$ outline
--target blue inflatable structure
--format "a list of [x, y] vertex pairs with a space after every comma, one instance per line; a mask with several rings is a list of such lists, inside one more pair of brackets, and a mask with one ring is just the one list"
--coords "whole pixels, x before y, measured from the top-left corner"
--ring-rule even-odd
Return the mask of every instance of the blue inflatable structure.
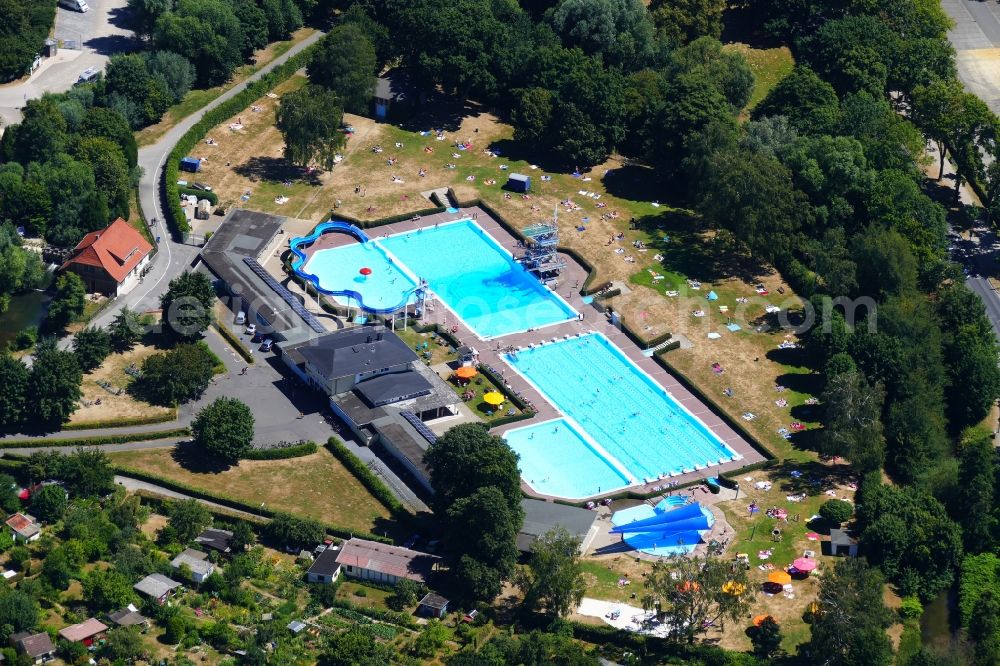
[[642, 505], [616, 512], [612, 517], [613, 528], [609, 531], [615, 534], [621, 534], [628, 545], [635, 549], [648, 554], [659, 556], [681, 555], [692, 551], [714, 524], [714, 515], [697, 501], [678, 508], [673, 508], [672, 503], [665, 499], [656, 506]]

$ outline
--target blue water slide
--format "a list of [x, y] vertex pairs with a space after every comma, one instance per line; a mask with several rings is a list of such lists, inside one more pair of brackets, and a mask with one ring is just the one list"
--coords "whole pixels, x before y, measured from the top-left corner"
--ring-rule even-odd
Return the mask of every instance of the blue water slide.
[[638, 531], [644, 528], [650, 528], [655, 529], [669, 523], [695, 518], [703, 516], [701, 506], [696, 502], [668, 512], [658, 514], [649, 518], [632, 522], [627, 524], [616, 526], [611, 529], [611, 533], [633, 532]]
[[632, 529], [628, 526], [624, 526], [619, 529], [618, 533], [625, 534], [630, 534], [638, 532], [657, 532], [692, 531], [706, 530], [710, 528], [709, 520], [704, 515], [677, 521], [673, 521]]
[[400, 303], [392, 307], [386, 308], [377, 308], [366, 305], [361, 294], [356, 291], [348, 289], [340, 290], [329, 290], [320, 286], [318, 276], [303, 271], [302, 267], [308, 259], [301, 248], [309, 246], [325, 233], [337, 232], [350, 234], [362, 243], [369, 242], [370, 238], [365, 232], [355, 225], [340, 221], [330, 221], [319, 224], [309, 236], [293, 238], [289, 243], [290, 249], [295, 257], [290, 266], [297, 275], [311, 284], [318, 293], [334, 296], [347, 297], [357, 302], [360, 309], [369, 314], [387, 315], [398, 311], [406, 307], [413, 295], [422, 292], [423, 287], [418, 286], [405, 293]]
[[683, 546], [687, 549], [693, 549], [701, 540], [701, 535], [696, 531], [683, 531], [681, 532], [645, 532], [627, 536], [623, 539], [628, 545], [637, 550], [657, 549]]

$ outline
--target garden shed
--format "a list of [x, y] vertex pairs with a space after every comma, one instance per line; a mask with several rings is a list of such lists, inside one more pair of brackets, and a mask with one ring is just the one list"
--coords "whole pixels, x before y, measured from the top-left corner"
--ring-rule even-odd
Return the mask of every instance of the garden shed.
[[509, 177], [507, 184], [508, 189], [521, 193], [526, 193], [530, 191], [531, 183], [530, 176], [516, 173], [512, 173]]

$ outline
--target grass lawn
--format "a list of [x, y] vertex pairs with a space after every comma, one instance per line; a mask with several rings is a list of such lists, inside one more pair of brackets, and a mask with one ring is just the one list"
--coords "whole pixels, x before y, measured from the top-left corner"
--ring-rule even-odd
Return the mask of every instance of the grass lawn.
[[352, 581], [342, 581], [338, 589], [336, 595], [337, 599], [348, 601], [353, 604], [367, 608], [375, 608], [383, 610], [388, 610], [386, 600], [392, 593], [384, 590], [368, 586]]
[[361, 530], [383, 532], [389, 513], [327, 449], [322, 448], [310, 456], [285, 460], [265, 461], [243, 461], [239, 465], [217, 473], [192, 471], [178, 463], [173, 449], [152, 449], [109, 454], [114, 463], [214, 493], [228, 496], [254, 505], [263, 504], [267, 508], [316, 519], [331, 524]]
[[[642, 579], [639, 574], [649, 569], [651, 565], [644, 561], [636, 562], [636, 558], [625, 555], [597, 559], [584, 559], [581, 563], [586, 589], [585, 596], [598, 599], [619, 601], [641, 608], [644, 591]], [[631, 583], [626, 586], [618, 586], [618, 580], [627, 577]]]
[[794, 61], [790, 50], [785, 46], [768, 49], [754, 49], [744, 44], [734, 43], [724, 47], [743, 54], [746, 59], [755, 78], [754, 85], [749, 101], [743, 112], [749, 112], [786, 76], [791, 72], [794, 66]]
[[169, 108], [160, 122], [145, 128], [136, 133], [137, 144], [141, 147], [153, 144], [180, 121], [200, 109], [218, 96], [242, 82], [257, 71], [285, 53], [293, 46], [316, 32], [313, 28], [304, 27], [294, 32], [289, 40], [275, 42], [256, 52], [254, 64], [243, 65], [238, 68], [230, 81], [222, 85], [206, 89], [196, 89], [189, 91], [185, 97]]
[[[420, 347], [418, 352], [427, 365], [436, 365], [442, 363], [446, 363], [456, 360], [457, 356], [454, 349], [448, 344], [437, 344], [438, 336], [431, 337], [431, 333], [419, 333], [409, 326], [405, 331], [397, 324], [396, 334], [411, 348], [415, 350]], [[423, 347], [424, 343], [428, 343], [427, 349]], [[430, 359], [423, 355], [429, 353]]]

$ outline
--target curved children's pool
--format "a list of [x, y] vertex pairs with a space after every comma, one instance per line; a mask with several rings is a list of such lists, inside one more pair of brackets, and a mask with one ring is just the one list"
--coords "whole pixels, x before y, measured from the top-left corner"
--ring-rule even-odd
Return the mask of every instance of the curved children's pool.
[[[533, 450], [525, 457], [517, 435], [512, 447], [522, 454], [522, 475], [534, 489], [543, 493], [575, 498], [594, 494], [595, 481], [571, 461], [598, 456], [603, 462], [637, 481], [652, 480], [705, 468], [740, 458], [703, 423], [681, 405], [648, 375], [632, 362], [602, 334], [593, 333], [518, 351], [504, 357], [513, 368], [535, 386], [546, 399], [578, 426], [583, 444], [570, 448], [564, 440], [553, 444], [544, 432], [536, 434]], [[616, 488], [601, 485], [602, 493], [631, 484], [621, 477]], [[532, 478], [545, 480], [540, 484], [531, 484]]]
[[[415, 290], [421, 280], [459, 318], [481, 338], [487, 339], [562, 322], [576, 317], [576, 312], [564, 301], [543, 285], [490, 236], [470, 219], [340, 247], [318, 250], [306, 261], [293, 264], [293, 269], [324, 293], [351, 298], [365, 310], [379, 312], [393, 311], [416, 301]], [[297, 241], [312, 242], [322, 229], [311, 237], [293, 240], [293, 249], [304, 260], [304, 256], [294, 245]], [[370, 276], [360, 276], [360, 268], [371, 268]]]

